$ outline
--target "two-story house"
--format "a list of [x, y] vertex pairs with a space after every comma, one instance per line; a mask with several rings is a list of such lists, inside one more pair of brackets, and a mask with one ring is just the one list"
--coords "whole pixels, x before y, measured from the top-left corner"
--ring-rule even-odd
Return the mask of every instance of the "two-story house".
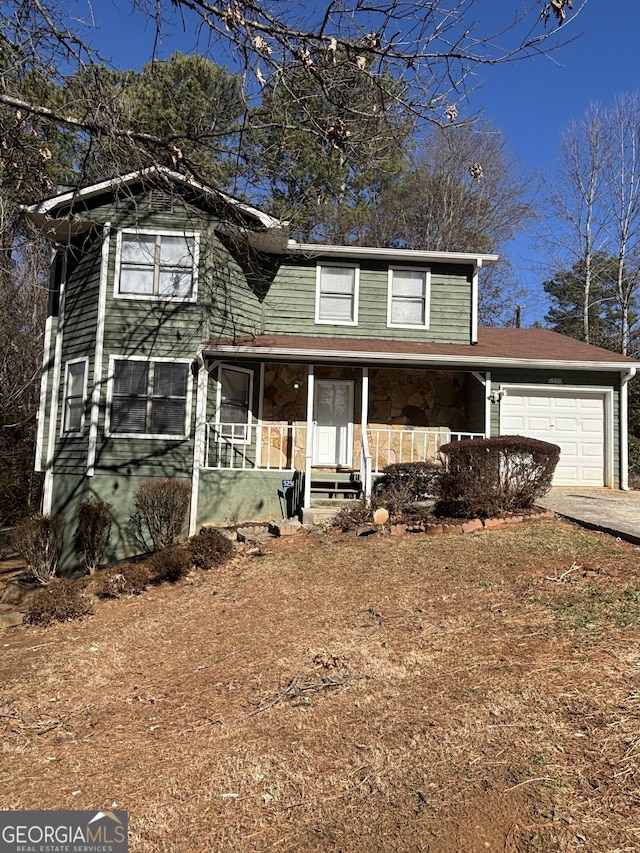
[[31, 219], [54, 244], [36, 463], [45, 474], [43, 511], [64, 513], [71, 521], [78, 501], [95, 494], [115, 506], [121, 555], [127, 552], [126, 525], [136, 488], [144, 479], [179, 476], [192, 482], [191, 533], [203, 523], [269, 519], [281, 516], [285, 494], [291, 510], [311, 510], [315, 494], [369, 494], [375, 474], [389, 463], [431, 458], [442, 443], [464, 437], [519, 433], [559, 443], [562, 453], [554, 483], [627, 488], [627, 386], [637, 362], [543, 329], [478, 329], [478, 279], [496, 255], [300, 244], [288, 239], [286, 224], [178, 173], [154, 168], [58, 196], [26, 209]]

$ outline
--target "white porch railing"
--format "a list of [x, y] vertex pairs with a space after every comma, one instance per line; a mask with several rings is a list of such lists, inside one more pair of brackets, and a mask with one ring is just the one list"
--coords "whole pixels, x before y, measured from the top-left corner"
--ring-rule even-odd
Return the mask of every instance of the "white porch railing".
[[447, 443], [464, 439], [484, 438], [484, 433], [456, 432], [446, 429], [396, 429], [390, 428], [368, 428], [367, 431], [372, 469], [372, 473], [376, 474], [381, 472], [383, 468], [390, 464], [426, 461], [435, 458], [440, 447]]
[[371, 498], [372, 486], [372, 456], [369, 448], [367, 432], [364, 429], [361, 438], [360, 475], [363, 491], [363, 495], [367, 504]]
[[209, 423], [205, 424], [205, 439], [204, 468], [231, 470], [267, 470], [282, 471], [303, 470], [305, 466], [306, 442], [307, 426], [293, 423], [274, 423], [257, 425]]

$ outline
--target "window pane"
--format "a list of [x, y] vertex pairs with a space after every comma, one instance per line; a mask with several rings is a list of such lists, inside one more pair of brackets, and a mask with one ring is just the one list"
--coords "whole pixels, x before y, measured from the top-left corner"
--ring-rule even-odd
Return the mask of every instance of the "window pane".
[[161, 236], [160, 264], [162, 265], [187, 267], [191, 269], [193, 265], [193, 238], [187, 238], [179, 236]]
[[425, 321], [424, 306], [424, 300], [400, 299], [394, 298], [392, 302], [391, 315], [391, 323], [411, 325], [424, 325]]
[[153, 294], [153, 280], [154, 272], [153, 268], [140, 267], [136, 266], [133, 267], [124, 265], [121, 265], [119, 292], [124, 293]]
[[353, 319], [353, 300], [351, 296], [345, 296], [333, 295], [331, 296], [321, 295], [319, 315], [320, 319], [327, 320], [344, 320], [349, 321]]
[[183, 399], [176, 400], [170, 399], [154, 399], [152, 402], [151, 425], [151, 433], [155, 434], [182, 435], [185, 431], [185, 407], [186, 401]]
[[65, 432], [80, 432], [82, 425], [82, 418], [84, 406], [82, 397], [69, 397], [66, 402]]
[[323, 267], [321, 270], [321, 278], [320, 289], [322, 294], [328, 293], [353, 294], [355, 285], [355, 269], [350, 267]]
[[114, 393], [120, 395], [147, 395], [148, 362], [128, 360], [118, 360], [115, 362], [114, 379]]
[[142, 264], [154, 265], [155, 259], [155, 247], [156, 239], [154, 235], [134, 235], [126, 234], [122, 236], [122, 250], [121, 257], [123, 262], [130, 261]]
[[144, 433], [146, 430], [146, 407], [147, 403], [146, 399], [126, 397], [115, 397], [112, 402], [111, 415], [111, 431], [122, 433]]
[[82, 396], [84, 392], [85, 362], [83, 361], [68, 365], [68, 379], [67, 396]]
[[186, 397], [187, 387], [188, 365], [157, 362], [154, 365], [153, 396], [177, 396]]
[[393, 271], [393, 297], [424, 297], [425, 289], [425, 275], [423, 272], [401, 271]]
[[175, 296], [190, 297], [192, 293], [192, 273], [183, 271], [185, 269], [177, 269], [161, 269], [159, 279], [159, 294], [163, 296]]

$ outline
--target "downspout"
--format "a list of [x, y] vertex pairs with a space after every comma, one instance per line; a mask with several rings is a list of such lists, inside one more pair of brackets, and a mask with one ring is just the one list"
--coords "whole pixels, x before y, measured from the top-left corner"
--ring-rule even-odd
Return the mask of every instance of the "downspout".
[[621, 380], [619, 410], [620, 426], [620, 488], [623, 490], [629, 490], [628, 439], [628, 383], [636, 375], [636, 368], [632, 367], [625, 371], [621, 372]]
[[62, 271], [60, 283], [58, 320], [55, 344], [51, 395], [49, 428], [46, 458], [44, 467], [45, 473], [42, 503], [42, 513], [46, 515], [51, 514], [53, 499], [53, 486], [54, 464], [60, 385], [60, 377], [62, 358], [62, 349], [65, 319], [66, 280], [67, 276], [67, 261], [65, 252], [62, 263]]
[[311, 505], [311, 471], [313, 454], [314, 432], [314, 388], [315, 370], [314, 365], [310, 365], [308, 370], [307, 393], [307, 431], [306, 442], [305, 465], [304, 493], [303, 500], [303, 509], [309, 509]]
[[477, 258], [473, 268], [473, 272], [471, 286], [471, 328], [470, 343], [474, 345], [478, 343], [478, 312], [479, 290], [478, 282], [479, 272], [482, 267], [482, 258]]
[[94, 354], [94, 362], [93, 381], [91, 399], [87, 462], [87, 477], [94, 477], [97, 447], [102, 381], [103, 359], [108, 277], [108, 270], [110, 247], [110, 223], [108, 222], [103, 226], [98, 311], [96, 330], [96, 340]]

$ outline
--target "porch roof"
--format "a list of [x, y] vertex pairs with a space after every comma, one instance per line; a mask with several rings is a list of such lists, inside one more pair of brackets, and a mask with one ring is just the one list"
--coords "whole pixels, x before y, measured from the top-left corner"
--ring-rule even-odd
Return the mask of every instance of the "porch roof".
[[264, 335], [243, 337], [225, 341], [210, 341], [203, 344], [201, 350], [204, 355], [231, 358], [247, 358], [258, 360], [347, 363], [383, 366], [426, 366], [473, 369], [497, 367], [518, 367], [559, 369], [580, 369], [606, 371], [627, 371], [640, 366], [640, 361], [565, 336], [546, 329], [496, 328], [479, 328], [478, 344], [452, 344], [409, 341], [281, 335]]

